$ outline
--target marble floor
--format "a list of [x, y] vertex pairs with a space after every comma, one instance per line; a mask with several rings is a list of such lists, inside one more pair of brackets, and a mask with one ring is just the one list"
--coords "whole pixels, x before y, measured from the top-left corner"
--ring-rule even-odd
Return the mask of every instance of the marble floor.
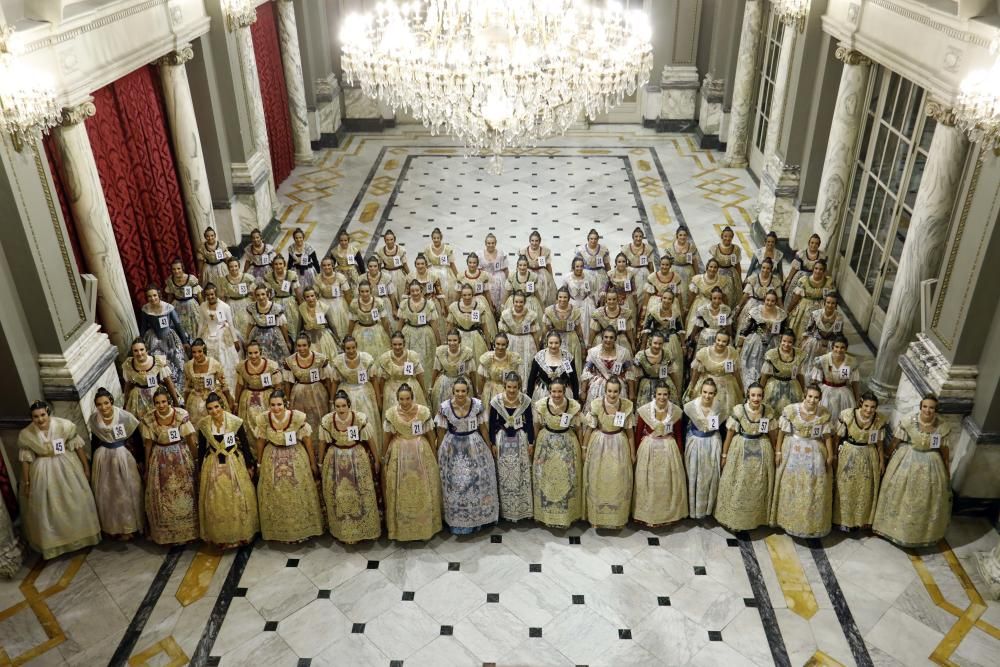
[[[662, 530], [593, 531], [580, 524], [565, 532], [508, 522], [470, 538], [441, 535], [427, 544], [377, 543], [346, 547], [328, 537], [293, 546], [259, 543], [223, 554], [198, 544], [168, 550], [146, 543], [108, 543], [45, 563], [29, 560], [12, 581], [0, 581], [0, 665], [330, 665], [539, 666], [548, 665], [995, 665], [1000, 655], [1000, 603], [984, 600], [974, 554], [997, 545], [997, 532], [982, 519], [955, 518], [945, 540], [930, 550], [902, 550], [872, 536], [836, 533], [821, 540], [799, 541], [767, 529], [734, 536], [713, 523], [688, 521]], [[573, 248], [595, 226], [615, 249], [640, 225], [658, 245], [668, 244], [678, 223], [686, 223], [703, 250], [728, 223], [749, 255], [749, 228], [756, 188], [746, 172], [719, 168], [719, 154], [697, 149], [690, 136], [600, 125], [505, 159], [505, 173], [495, 178], [449, 143], [405, 126], [383, 134], [351, 135], [341, 148], [318, 152], [316, 165], [299, 167], [281, 188], [281, 246], [299, 226], [319, 252], [329, 247], [341, 227], [366, 249], [389, 227], [414, 255], [437, 225], [460, 251], [478, 250], [489, 229], [512, 256], [535, 227], [555, 252], [557, 272], [567, 271]], [[871, 367], [871, 352], [857, 332], [849, 331], [853, 351]]]

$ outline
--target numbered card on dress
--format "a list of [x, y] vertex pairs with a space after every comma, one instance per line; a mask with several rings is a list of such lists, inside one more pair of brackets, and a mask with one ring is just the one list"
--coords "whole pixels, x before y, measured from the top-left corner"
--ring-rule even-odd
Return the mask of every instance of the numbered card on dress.
[[447, 254], [443, 254], [438, 257], [439, 264], [442, 265], [446, 265], [449, 263], [448, 256]]
[[182, 298], [189, 299], [193, 297], [193, 289], [189, 286], [184, 286], [182, 289]]
[[613, 422], [614, 425], [620, 428], [625, 426], [626, 414], [619, 411], [614, 415]]
[[397, 255], [391, 258], [392, 263], [393, 267], [401, 267], [402, 263], [401, 258]]
[[564, 360], [561, 365], [562, 371], [568, 374], [572, 372], [573, 368], [572, 364], [570, 360]]
[[779, 334], [781, 330], [781, 322], [776, 321], [772, 323], [771, 322], [770, 333], [774, 335]]
[[621, 362], [615, 361], [612, 366], [612, 374], [616, 375], [620, 375], [622, 372], [623, 366]]
[[724, 327], [728, 325], [728, 316], [724, 313], [720, 313], [716, 318], [717, 326]]
[[868, 437], [868, 443], [873, 445], [879, 443], [881, 430], [875, 430], [869, 432]]
[[707, 417], [708, 425], [708, 431], [715, 431], [719, 429], [719, 415], [711, 415]]
[[566, 333], [573, 332], [575, 328], [574, 323], [573, 321], [569, 320], [568, 319], [565, 323], [565, 329]]
[[52, 440], [52, 445], [54, 454], [59, 455], [64, 454], [66, 450], [65, 445], [65, 440], [61, 438], [57, 438]]
[[387, 286], [384, 284], [378, 284], [376, 290], [377, 296], [382, 297], [386, 297], [388, 293]]
[[347, 430], [347, 438], [352, 441], [356, 442], [360, 440], [360, 432], [358, 426], [350, 426]]
[[521, 329], [522, 335], [526, 335], [531, 333], [531, 325], [528, 323], [524, 323], [521, 325]]
[[499, 272], [501, 269], [501, 262], [497, 261], [492, 263], [492, 271], [495, 272]]
[[249, 292], [249, 288], [247, 284], [242, 282], [237, 285], [237, 293], [241, 296], [247, 296]]
[[687, 252], [689, 253], [685, 253], [685, 262], [690, 265], [693, 261], [693, 253]]
[[309, 370], [308, 375], [310, 383], [314, 383], [319, 382], [320, 378], [320, 373], [319, 369], [313, 368]]
[[524, 419], [522, 415], [518, 415], [513, 418], [513, 427], [516, 429], [520, 429], [524, 427]]
[[223, 435], [223, 444], [228, 448], [236, 446], [236, 439], [235, 434], [231, 432], [228, 432]]
[[658, 373], [658, 377], [661, 379], [665, 379], [669, 377], [669, 368], [667, 364], [660, 364], [658, 368], [659, 368]]
[[169, 327], [169, 316], [158, 316], [158, 327], [161, 329], [165, 329]]
[[370, 316], [373, 321], [376, 322], [380, 320], [381, 316], [380, 310], [374, 306], [370, 312]]
[[260, 376], [262, 387], [271, 387], [273, 383], [272, 377], [270, 373], [265, 373]]
[[478, 429], [478, 420], [475, 416], [470, 416], [461, 421], [465, 424], [464, 428], [468, 431], [474, 431]]
[[331, 288], [331, 297], [333, 298], [337, 298], [341, 297], [341, 290], [339, 286], [335, 286]]
[[435, 288], [433, 283], [429, 282], [425, 284], [424, 289], [425, 294], [429, 294], [430, 295], [435, 293]]
[[417, 325], [422, 326], [427, 324], [427, 317], [425, 313], [417, 313]]
[[538, 267], [543, 268], [547, 266], [547, 259], [545, 255], [540, 255], [537, 260], [537, 263]]
[[364, 369], [359, 369], [357, 372], [357, 384], [363, 384], [369, 382], [369, 377], [367, 371]]
[[423, 427], [423, 423], [418, 421], [411, 424], [411, 434], [417, 436], [422, 435], [424, 431]]
[[456, 370], [457, 375], [461, 375], [465, 374], [467, 370], [466, 363], [463, 361], [458, 364]]
[[145, 376], [146, 388], [152, 388], [156, 387], [158, 383], [158, 379], [156, 374], [148, 374]]
[[811, 437], [816, 438], [820, 438], [823, 434], [823, 429], [822, 425], [812, 425], [810, 431]]
[[639, 265], [642, 267], [648, 266], [648, 257], [645, 255], [643, 255], [639, 257]]
[[730, 359], [725, 360], [723, 365], [724, 367], [724, 372], [731, 373], [735, 372], [735, 361]]
[[481, 315], [479, 309], [475, 309], [471, 311], [470, 316], [471, 321], [478, 324], [481, 320]]
[[474, 285], [474, 292], [477, 294], [483, 294], [484, 292], [484, 284], [481, 282], [476, 282]]
[[848, 380], [851, 376], [851, 368], [846, 365], [842, 365], [837, 369], [839, 378], [843, 380]]
[[221, 248], [217, 248], [214, 252], [214, 256], [217, 261], [221, 261], [225, 258], [225, 254], [223, 250]]
[[770, 424], [770, 420], [765, 417], [758, 420], [758, 433], [765, 433], [769, 431]]
[[631, 292], [632, 290], [632, 281], [629, 279], [625, 279], [624, 282], [623, 288], [625, 292]]
[[415, 366], [413, 362], [406, 361], [403, 365], [403, 371], [404, 375], [409, 376], [413, 376], [415, 371]]
[[930, 449], [940, 449], [942, 442], [940, 433], [934, 433], [930, 435]]
[[290, 291], [291, 285], [289, 280], [282, 280], [280, 286], [280, 291], [288, 293]]
[[276, 319], [277, 321], [276, 315], [270, 313], [265, 315], [265, 326], [273, 327], [277, 325]]
[[568, 413], [564, 413], [560, 415], [559, 422], [560, 428], [568, 428], [571, 423], [571, 417]]
[[283, 433], [284, 440], [285, 446], [291, 446], [297, 444], [297, 433], [294, 431], [287, 431]]
[[179, 428], [173, 427], [168, 428], [166, 433], [168, 442], [173, 443], [180, 441], [181, 437]]
[[112, 429], [112, 437], [116, 440], [121, 440], [127, 437], [126, 432], [124, 425], [120, 424], [116, 424]]
[[207, 376], [203, 376], [203, 382], [204, 388], [209, 389], [213, 389], [215, 385], [215, 380], [214, 376], [210, 375], [205, 375]]
[[525, 283], [525, 288], [526, 292], [530, 294], [534, 293], [535, 289], [535, 283], [532, 281], [527, 281], [529, 282]]
[[321, 311], [317, 311], [315, 316], [317, 324], [327, 324], [327, 318], [325, 314]]
[[627, 327], [627, 321], [625, 317], [620, 317], [616, 319], [616, 327], [617, 331], [625, 331]]

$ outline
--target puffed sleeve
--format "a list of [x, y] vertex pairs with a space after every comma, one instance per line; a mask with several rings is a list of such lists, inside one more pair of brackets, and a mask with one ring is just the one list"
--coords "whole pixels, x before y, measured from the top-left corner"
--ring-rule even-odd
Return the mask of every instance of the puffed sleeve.
[[737, 432], [739, 428], [739, 420], [736, 418], [735, 413], [731, 413], [727, 420], [725, 421], [725, 425], [726, 429], [730, 431]]
[[302, 425], [296, 430], [297, 437], [301, 438], [312, 437], [312, 428], [308, 422], [309, 421], [303, 421]]

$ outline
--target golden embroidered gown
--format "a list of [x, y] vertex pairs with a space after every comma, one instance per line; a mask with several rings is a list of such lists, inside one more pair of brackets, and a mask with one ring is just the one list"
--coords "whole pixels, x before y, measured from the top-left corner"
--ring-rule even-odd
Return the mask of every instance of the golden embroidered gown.
[[335, 271], [332, 276], [327, 277], [321, 274], [316, 277], [313, 285], [317, 292], [319, 303], [323, 304], [323, 310], [327, 313], [329, 321], [337, 335], [337, 339], [342, 339], [347, 334], [349, 327], [349, 306], [347, 300], [347, 296], [351, 291], [350, 283], [344, 275]]
[[661, 352], [661, 356], [659, 362], [653, 362], [648, 355], [650, 351], [648, 347], [636, 354], [633, 361], [633, 367], [635, 376], [638, 381], [636, 403], [643, 406], [654, 400], [656, 385], [660, 382], [666, 383], [671, 401], [680, 401], [680, 395], [673, 378], [680, 373], [681, 366], [676, 359], [672, 359], [664, 347]]
[[347, 248], [343, 249], [338, 242], [330, 251], [329, 256], [334, 260], [335, 266], [335, 271], [344, 276], [348, 281], [351, 288], [356, 288], [359, 280], [359, 269], [357, 263], [357, 259], [360, 254], [359, 248], [353, 243], [349, 243]]
[[595, 344], [600, 344], [601, 332], [608, 327], [614, 329], [617, 333], [616, 343], [625, 349], [631, 357], [635, 352], [633, 345], [635, 330], [634, 311], [627, 307], [619, 306], [618, 311], [613, 315], [608, 313], [606, 305], [592, 311], [590, 329], [593, 336], [596, 331]]
[[776, 470], [774, 495], [772, 501], [769, 523], [782, 529], [790, 535], [802, 538], [816, 538], [825, 536], [831, 531], [833, 478], [826, 466], [827, 453], [823, 440], [831, 434], [831, 414], [819, 405], [816, 414], [811, 420], [802, 419], [801, 402], [785, 407], [779, 421], [779, 427], [785, 434], [782, 449], [782, 459]]
[[520, 254], [527, 258], [529, 270], [535, 272], [537, 277], [537, 295], [542, 308], [552, 305], [556, 299], [556, 286], [553, 274], [548, 270], [552, 264], [552, 252], [544, 246], [539, 246], [539, 252], [537, 256], [533, 255], [529, 246], [522, 249]]
[[442, 243], [442, 247], [440, 251], [435, 251], [431, 244], [425, 247], [423, 252], [428, 262], [428, 271], [434, 275], [439, 282], [443, 294], [452, 294], [456, 284], [456, 277], [450, 266], [454, 263], [454, 251], [451, 245], [446, 243]]
[[729, 333], [732, 340], [733, 319], [730, 307], [725, 304], [720, 304], [718, 310], [713, 310], [711, 303], [707, 303], [698, 307], [695, 316], [695, 327], [699, 330], [696, 345], [696, 351], [714, 344], [717, 333], [721, 331]]
[[243, 419], [226, 411], [221, 427], [216, 427], [211, 416], [206, 416], [198, 424], [200, 470], [198, 500], [198, 513], [201, 539], [212, 544], [228, 547], [251, 543], [260, 528], [257, 495], [247, 467], [254, 464]]
[[743, 331], [747, 324], [753, 308], [757, 306], [763, 306], [767, 292], [773, 289], [778, 297], [777, 306], [783, 306], [783, 300], [784, 290], [780, 279], [775, 272], [771, 277], [766, 285], [761, 283], [760, 274], [753, 274], [748, 277], [744, 285], [743, 294], [747, 299], [740, 312], [737, 323], [737, 331]]
[[195, 429], [186, 411], [180, 408], [172, 408], [171, 420], [165, 424], [158, 423], [155, 411], [150, 412], [142, 421], [142, 437], [153, 442], [146, 471], [145, 505], [148, 524], [149, 540], [161, 545], [183, 544], [197, 539], [199, 535], [195, 480], [195, 461], [185, 438], [195, 433]]
[[458, 329], [461, 339], [461, 346], [470, 350], [474, 360], [478, 360], [488, 349], [484, 332], [484, 317], [486, 313], [475, 303], [467, 310], [459, 300], [450, 304], [448, 308], [447, 323]]
[[356, 323], [353, 332], [359, 352], [366, 352], [374, 358], [378, 358], [391, 348], [390, 337], [383, 320], [389, 316], [388, 299], [373, 297], [370, 303], [363, 308], [359, 299], [355, 299], [350, 308], [350, 320]]
[[803, 397], [803, 389], [798, 377], [804, 370], [802, 365], [804, 358], [800, 351], [794, 349], [792, 361], [785, 361], [781, 356], [780, 348], [773, 348], [765, 353], [761, 373], [769, 376], [764, 388], [764, 403], [773, 409], [779, 416], [787, 405], [800, 402]]
[[[431, 406], [440, 407], [443, 402], [451, 398], [454, 382], [461, 377], [470, 375], [476, 366], [475, 359], [472, 352], [468, 347], [460, 346], [457, 356], [451, 356], [447, 344], [436, 347], [435, 353], [434, 366], [437, 376], [431, 391]], [[475, 392], [474, 387], [470, 386], [470, 396], [474, 396]]]
[[248, 306], [247, 311], [252, 323], [247, 339], [248, 342], [256, 340], [261, 346], [262, 355], [266, 358], [280, 361], [290, 354], [288, 343], [284, 336], [280, 327], [288, 324], [283, 307], [279, 304], [272, 301], [269, 306], [267, 312], [261, 312], [256, 302]]
[[235, 388], [236, 374], [235, 370], [240, 358], [235, 346], [240, 339], [239, 331], [235, 328], [233, 312], [231, 306], [218, 299], [213, 310], [207, 302], [201, 304], [202, 320], [202, 329], [196, 334], [206, 342], [206, 355], [219, 361], [222, 367], [227, 387]]
[[742, 293], [742, 285], [737, 282], [737, 270], [740, 265], [742, 257], [741, 248], [734, 243], [730, 245], [731, 251], [728, 255], [722, 252], [721, 242], [710, 247], [708, 253], [710, 257], [715, 259], [719, 264], [719, 274], [728, 278], [728, 285], [724, 289], [727, 299], [727, 303], [731, 306], [735, 306], [738, 302]]
[[146, 370], [140, 370], [132, 357], [126, 358], [122, 365], [122, 374], [126, 385], [130, 387], [127, 392], [124, 403], [126, 410], [141, 420], [153, 407], [153, 396], [157, 388], [161, 386], [166, 387], [165, 380], [171, 377], [171, 370], [165, 357], [160, 355], [150, 356], [154, 363]]
[[375, 362], [372, 356], [364, 352], [358, 352], [355, 360], [349, 361], [345, 354], [340, 354], [330, 362], [331, 375], [337, 389], [347, 392], [353, 410], [366, 414], [371, 441], [374, 445], [377, 456], [381, 457], [383, 450], [383, 437], [381, 419], [381, 411], [373, 384]]
[[686, 312], [690, 309], [696, 290], [691, 290], [690, 286], [694, 277], [702, 272], [702, 265], [699, 252], [693, 240], [689, 240], [686, 252], [681, 252], [676, 246], [676, 241], [669, 244], [664, 252], [665, 256], [670, 257], [672, 265], [672, 270], [678, 274], [680, 287], [678, 296], [680, 297], [682, 309]]
[[195, 251], [203, 265], [200, 277], [201, 284], [205, 285], [210, 282], [218, 285], [227, 273], [227, 261], [232, 255], [225, 244], [217, 240], [214, 248], [208, 247], [207, 243], [201, 242]]
[[832, 520], [834, 524], [848, 528], [870, 527], [874, 520], [881, 477], [879, 449], [884, 446], [886, 435], [886, 419], [876, 412], [870, 424], [863, 424], [861, 417], [854, 408], [847, 408], [840, 412], [835, 425], [840, 441], [838, 449]]
[[384, 459], [383, 480], [385, 504], [385, 518], [388, 538], [399, 541], [428, 540], [442, 529], [442, 500], [440, 475], [436, 456], [426, 436], [434, 426], [428, 408], [417, 404], [414, 417], [407, 421], [399, 415], [398, 409], [395, 405], [386, 411], [383, 423], [383, 429], [387, 439], [393, 437]]
[[538, 330], [538, 316], [526, 307], [519, 319], [511, 307], [503, 311], [499, 323], [499, 329], [508, 335], [509, 342], [508, 353], [514, 353], [519, 357], [520, 361], [518, 372], [522, 379], [522, 390], [526, 389], [532, 359], [538, 350], [535, 338]]
[[333, 317], [329, 309], [324, 308], [324, 304], [317, 300], [315, 307], [311, 308], [309, 304], [304, 302], [298, 306], [301, 331], [307, 335], [310, 341], [311, 348], [325, 355], [328, 359], [336, 356], [339, 352], [336, 330], [332, 323]]
[[624, 274], [618, 273], [617, 269], [613, 268], [608, 272], [608, 287], [617, 289], [625, 293], [625, 303], [620, 305], [631, 313], [637, 313], [638, 309], [637, 294], [639, 293], [635, 276], [636, 270], [626, 267]]
[[777, 433], [778, 421], [773, 410], [762, 403], [760, 416], [751, 419], [745, 403], [734, 407], [725, 426], [732, 435], [725, 465], [722, 469], [714, 516], [718, 522], [732, 532], [746, 531], [767, 525], [774, 488], [775, 480], [774, 449], [768, 434]]
[[831, 350], [833, 339], [844, 334], [845, 318], [839, 307], [831, 318], [826, 316], [823, 308], [818, 308], [811, 313], [805, 328], [805, 332], [799, 343], [805, 357], [805, 368], [812, 368], [816, 359]]
[[593, 311], [597, 309], [596, 297], [591, 293], [591, 285], [586, 275], [579, 278], [571, 273], [563, 277], [563, 286], [570, 292], [570, 304], [574, 310], [578, 311], [579, 322], [584, 338], [581, 351], [581, 356], [585, 353], [585, 349], [592, 337], [591, 324]]
[[606, 385], [609, 379], [616, 378], [622, 382], [622, 395], [627, 394], [627, 382], [633, 375], [632, 364], [633, 358], [628, 349], [620, 345], [617, 345], [612, 357], [605, 357], [602, 345], [598, 344], [588, 351], [583, 373], [581, 380], [587, 383], [586, 405], [590, 405], [595, 400], [604, 396]]
[[284, 420], [279, 423], [270, 410], [258, 416], [257, 429], [265, 443], [259, 466], [257, 490], [262, 539], [291, 543], [298, 542], [323, 534], [323, 519], [318, 490], [313, 477], [303, 439], [313, 434], [303, 412], [296, 410], [286, 410]]
[[479, 357], [478, 373], [484, 380], [481, 400], [488, 404], [494, 394], [502, 393], [504, 389], [503, 380], [504, 375], [510, 372], [520, 372], [521, 366], [521, 359], [519, 355], [508, 350], [502, 360], [496, 358], [494, 351], [488, 351]]
[[46, 560], [101, 542], [101, 530], [96, 505], [81, 462], [76, 452], [85, 445], [72, 421], [51, 416], [49, 429], [43, 433], [32, 424], [20, 431], [17, 442], [20, 462], [29, 463], [30, 494], [25, 498], [25, 485], [21, 486], [20, 504], [28, 544]]
[[193, 424], [198, 424], [203, 417], [207, 415], [206, 408], [206, 402], [210, 393], [216, 393], [219, 397], [224, 410], [230, 409], [224, 393], [228, 390], [224, 369], [219, 361], [211, 357], [207, 357], [207, 368], [203, 371], [196, 371], [193, 360], [186, 361], [184, 370], [187, 393], [184, 400], [184, 404]]
[[584, 467], [582, 451], [577, 432], [582, 418], [580, 402], [565, 398], [564, 406], [559, 412], [555, 412], [550, 397], [534, 402], [534, 418], [541, 429], [535, 441], [535, 454], [532, 466], [532, 479], [534, 519], [547, 526], [557, 528], [567, 528], [583, 517], [583, 473]]
[[241, 338], [253, 322], [246, 308], [251, 304], [256, 280], [250, 273], [242, 273], [236, 282], [232, 282], [228, 275], [216, 282], [217, 290], [217, 295], [231, 307], [237, 337]]
[[669, 401], [662, 421], [656, 418], [655, 402], [650, 401], [639, 408], [636, 435], [638, 441], [632, 512], [634, 520], [649, 527], [663, 526], [680, 520], [688, 516], [687, 484], [683, 459], [674, 435], [674, 425], [683, 415], [681, 408]]
[[395, 289], [396, 294], [401, 300], [408, 292], [406, 285], [409, 278], [408, 274], [409, 268], [406, 251], [404, 247], [397, 243], [393, 254], [388, 254], [384, 245], [376, 251], [376, 256], [380, 259], [383, 270], [388, 272]]
[[287, 269], [281, 278], [276, 276], [273, 270], [269, 271], [263, 281], [271, 291], [271, 300], [282, 307], [286, 320], [289, 335], [294, 342], [301, 328], [301, 323], [296, 296], [296, 291], [298, 287], [298, 277], [295, 271]]
[[509, 274], [504, 286], [508, 296], [505, 302], [499, 308], [502, 312], [513, 308], [513, 294], [518, 291], [523, 292], [526, 298], [524, 307], [540, 317], [544, 311], [544, 307], [538, 295], [539, 287], [539, 278], [537, 273], [529, 269], [525, 275], [520, 275], [516, 269]]
[[292, 383], [289, 398], [290, 407], [305, 414], [312, 433], [317, 433], [321, 419], [329, 410], [331, 399], [326, 382], [329, 376], [329, 361], [326, 356], [318, 352], [312, 352], [307, 364], [303, 365], [304, 360], [299, 357], [297, 353], [284, 358], [284, 369], [285, 381]]
[[352, 411], [350, 424], [342, 431], [336, 426], [334, 412], [324, 416], [319, 429], [319, 440], [327, 446], [321, 469], [322, 491], [330, 533], [337, 539], [348, 544], [377, 539], [381, 533], [381, 519], [379, 511], [374, 463], [374, 456], [367, 445], [372, 436], [367, 417], [363, 412]]
[[630, 242], [622, 247], [621, 251], [628, 260], [629, 266], [634, 272], [635, 294], [644, 294], [647, 282], [651, 271], [655, 270], [656, 260], [656, 256], [654, 250], [650, 244], [643, 241], [641, 248], [637, 251]]
[[834, 415], [840, 415], [844, 410], [856, 407], [852, 384], [860, 380], [858, 369], [858, 360], [852, 355], [846, 353], [842, 364], [836, 366], [833, 360], [833, 353], [829, 352], [816, 358], [809, 377], [822, 385], [822, 393], [821, 404]]
[[601, 300], [607, 286], [607, 270], [611, 263], [609, 250], [600, 243], [593, 252], [586, 243], [576, 247], [574, 258], [581, 258], [584, 263], [584, 272], [590, 287], [590, 293]]
[[432, 374], [434, 366], [435, 354], [438, 341], [433, 329], [439, 318], [437, 306], [433, 301], [425, 298], [422, 306], [414, 311], [411, 300], [407, 298], [400, 303], [397, 315], [406, 343], [407, 348], [418, 355], [422, 366], [424, 386], [428, 388], [432, 386], [433, 379]]
[[695, 319], [701, 306], [711, 303], [711, 291], [718, 286], [726, 296], [731, 292], [730, 286], [731, 282], [729, 278], [719, 273], [714, 281], [709, 281], [704, 273], [693, 277], [688, 286], [688, 291], [690, 295], [690, 303], [687, 315], [685, 330], [692, 331], [695, 326]]
[[625, 398], [620, 398], [617, 412], [607, 413], [603, 396], [591, 402], [586, 423], [591, 430], [584, 461], [585, 519], [596, 528], [619, 529], [627, 524], [631, 507], [634, 481], [634, 475], [630, 445], [623, 429], [634, 427], [633, 403]]
[[197, 277], [187, 274], [183, 284], [178, 285], [172, 276], [167, 278], [164, 283], [163, 294], [169, 298], [167, 299], [176, 310], [181, 322], [182, 327], [189, 337], [194, 337], [201, 328], [201, 316], [198, 299], [202, 292], [202, 288]]
[[417, 378], [425, 375], [420, 356], [412, 350], [407, 350], [404, 358], [399, 364], [394, 360], [392, 351], [385, 352], [375, 363], [373, 370], [374, 375], [382, 380], [383, 384], [382, 393], [382, 415], [386, 414], [389, 408], [397, 404], [397, 391], [401, 385], [405, 383], [409, 385], [413, 393], [413, 401], [421, 405], [427, 406], [428, 402], [424, 392]]
[[698, 351], [692, 364], [692, 372], [701, 372], [697, 382], [690, 385], [685, 397], [687, 401], [700, 399], [701, 393], [701, 387], [706, 378], [712, 378], [716, 384], [717, 392], [715, 400], [719, 412], [725, 418], [733, 407], [741, 403], [744, 397], [742, 386], [736, 377], [736, 371], [740, 369], [739, 360], [739, 355], [735, 349], [730, 346], [726, 348], [725, 355], [721, 358], [716, 358], [713, 354], [715, 346], [702, 348]]
[[575, 371], [578, 376], [582, 373], [585, 349], [584, 342], [579, 339], [578, 327], [582, 328], [582, 312], [570, 304], [568, 312], [559, 312], [554, 304], [545, 309], [542, 319], [542, 331], [553, 331], [559, 334], [561, 341], [561, 348], [568, 351], [572, 357]]
[[658, 272], [654, 272], [650, 274], [645, 282], [642, 292], [647, 298], [645, 309], [646, 313], [659, 309], [662, 298], [666, 292], [670, 292], [675, 295], [673, 310], [674, 308], [676, 317], [680, 315], [680, 308], [681, 302], [680, 295], [682, 286], [680, 282], [680, 277], [677, 272], [671, 271], [671, 278], [666, 281], [662, 279]]
[[822, 308], [824, 296], [836, 292], [832, 276], [826, 276], [822, 284], [818, 286], [813, 283], [811, 275], [803, 275], [797, 279], [794, 287], [791, 291], [791, 295], [797, 295], [801, 297], [796, 306], [789, 311], [788, 326], [796, 333], [797, 339], [801, 340], [811, 317], [812, 312], [818, 308]]
[[249, 362], [245, 361], [238, 366], [237, 374], [243, 389], [237, 399], [238, 403], [238, 415], [243, 421], [249, 435], [255, 439], [262, 436], [257, 430], [258, 416], [266, 412], [269, 408], [270, 397], [275, 388], [280, 388], [283, 378], [279, 365], [276, 361], [267, 359], [265, 367], [258, 373], [252, 373], [249, 369]]
[[133, 452], [143, 451], [139, 430], [140, 423], [133, 414], [114, 406], [111, 422], [107, 424], [97, 410], [92, 413], [88, 421], [91, 437], [92, 462], [91, 467], [91, 483], [102, 531], [107, 534], [118, 536], [129, 535], [142, 532], [145, 520], [143, 504], [142, 481]]
[[492, 260], [487, 257], [485, 251], [480, 255], [481, 261], [480, 266], [482, 271], [487, 273], [490, 277], [489, 289], [492, 302], [496, 309], [500, 309], [508, 296], [505, 288], [506, 278], [505, 271], [508, 271], [508, 258], [498, 247], [495, 256]]

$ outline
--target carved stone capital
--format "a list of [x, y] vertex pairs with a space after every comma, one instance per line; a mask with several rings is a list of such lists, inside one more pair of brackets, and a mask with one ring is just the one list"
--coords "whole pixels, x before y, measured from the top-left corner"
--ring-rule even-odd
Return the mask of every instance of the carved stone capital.
[[176, 50], [156, 60], [156, 64], [162, 66], [181, 66], [194, 58], [193, 48], [189, 43], [181, 46]]
[[725, 88], [725, 80], [713, 78], [711, 74], [707, 74], [704, 78], [702, 83], [701, 92], [704, 98], [710, 103], [720, 103], [723, 101]]
[[848, 65], [857, 66], [863, 65], [866, 66], [871, 65], [871, 60], [866, 56], [860, 52], [842, 45], [837, 47], [835, 54], [836, 59]]
[[956, 117], [954, 109], [935, 99], [929, 99], [926, 105], [926, 113], [928, 117], [933, 118], [936, 122], [945, 126], [952, 127], [956, 125]]
[[62, 110], [60, 125], [67, 126], [78, 124], [95, 115], [96, 113], [96, 107], [91, 99], [71, 107], [64, 107]]

